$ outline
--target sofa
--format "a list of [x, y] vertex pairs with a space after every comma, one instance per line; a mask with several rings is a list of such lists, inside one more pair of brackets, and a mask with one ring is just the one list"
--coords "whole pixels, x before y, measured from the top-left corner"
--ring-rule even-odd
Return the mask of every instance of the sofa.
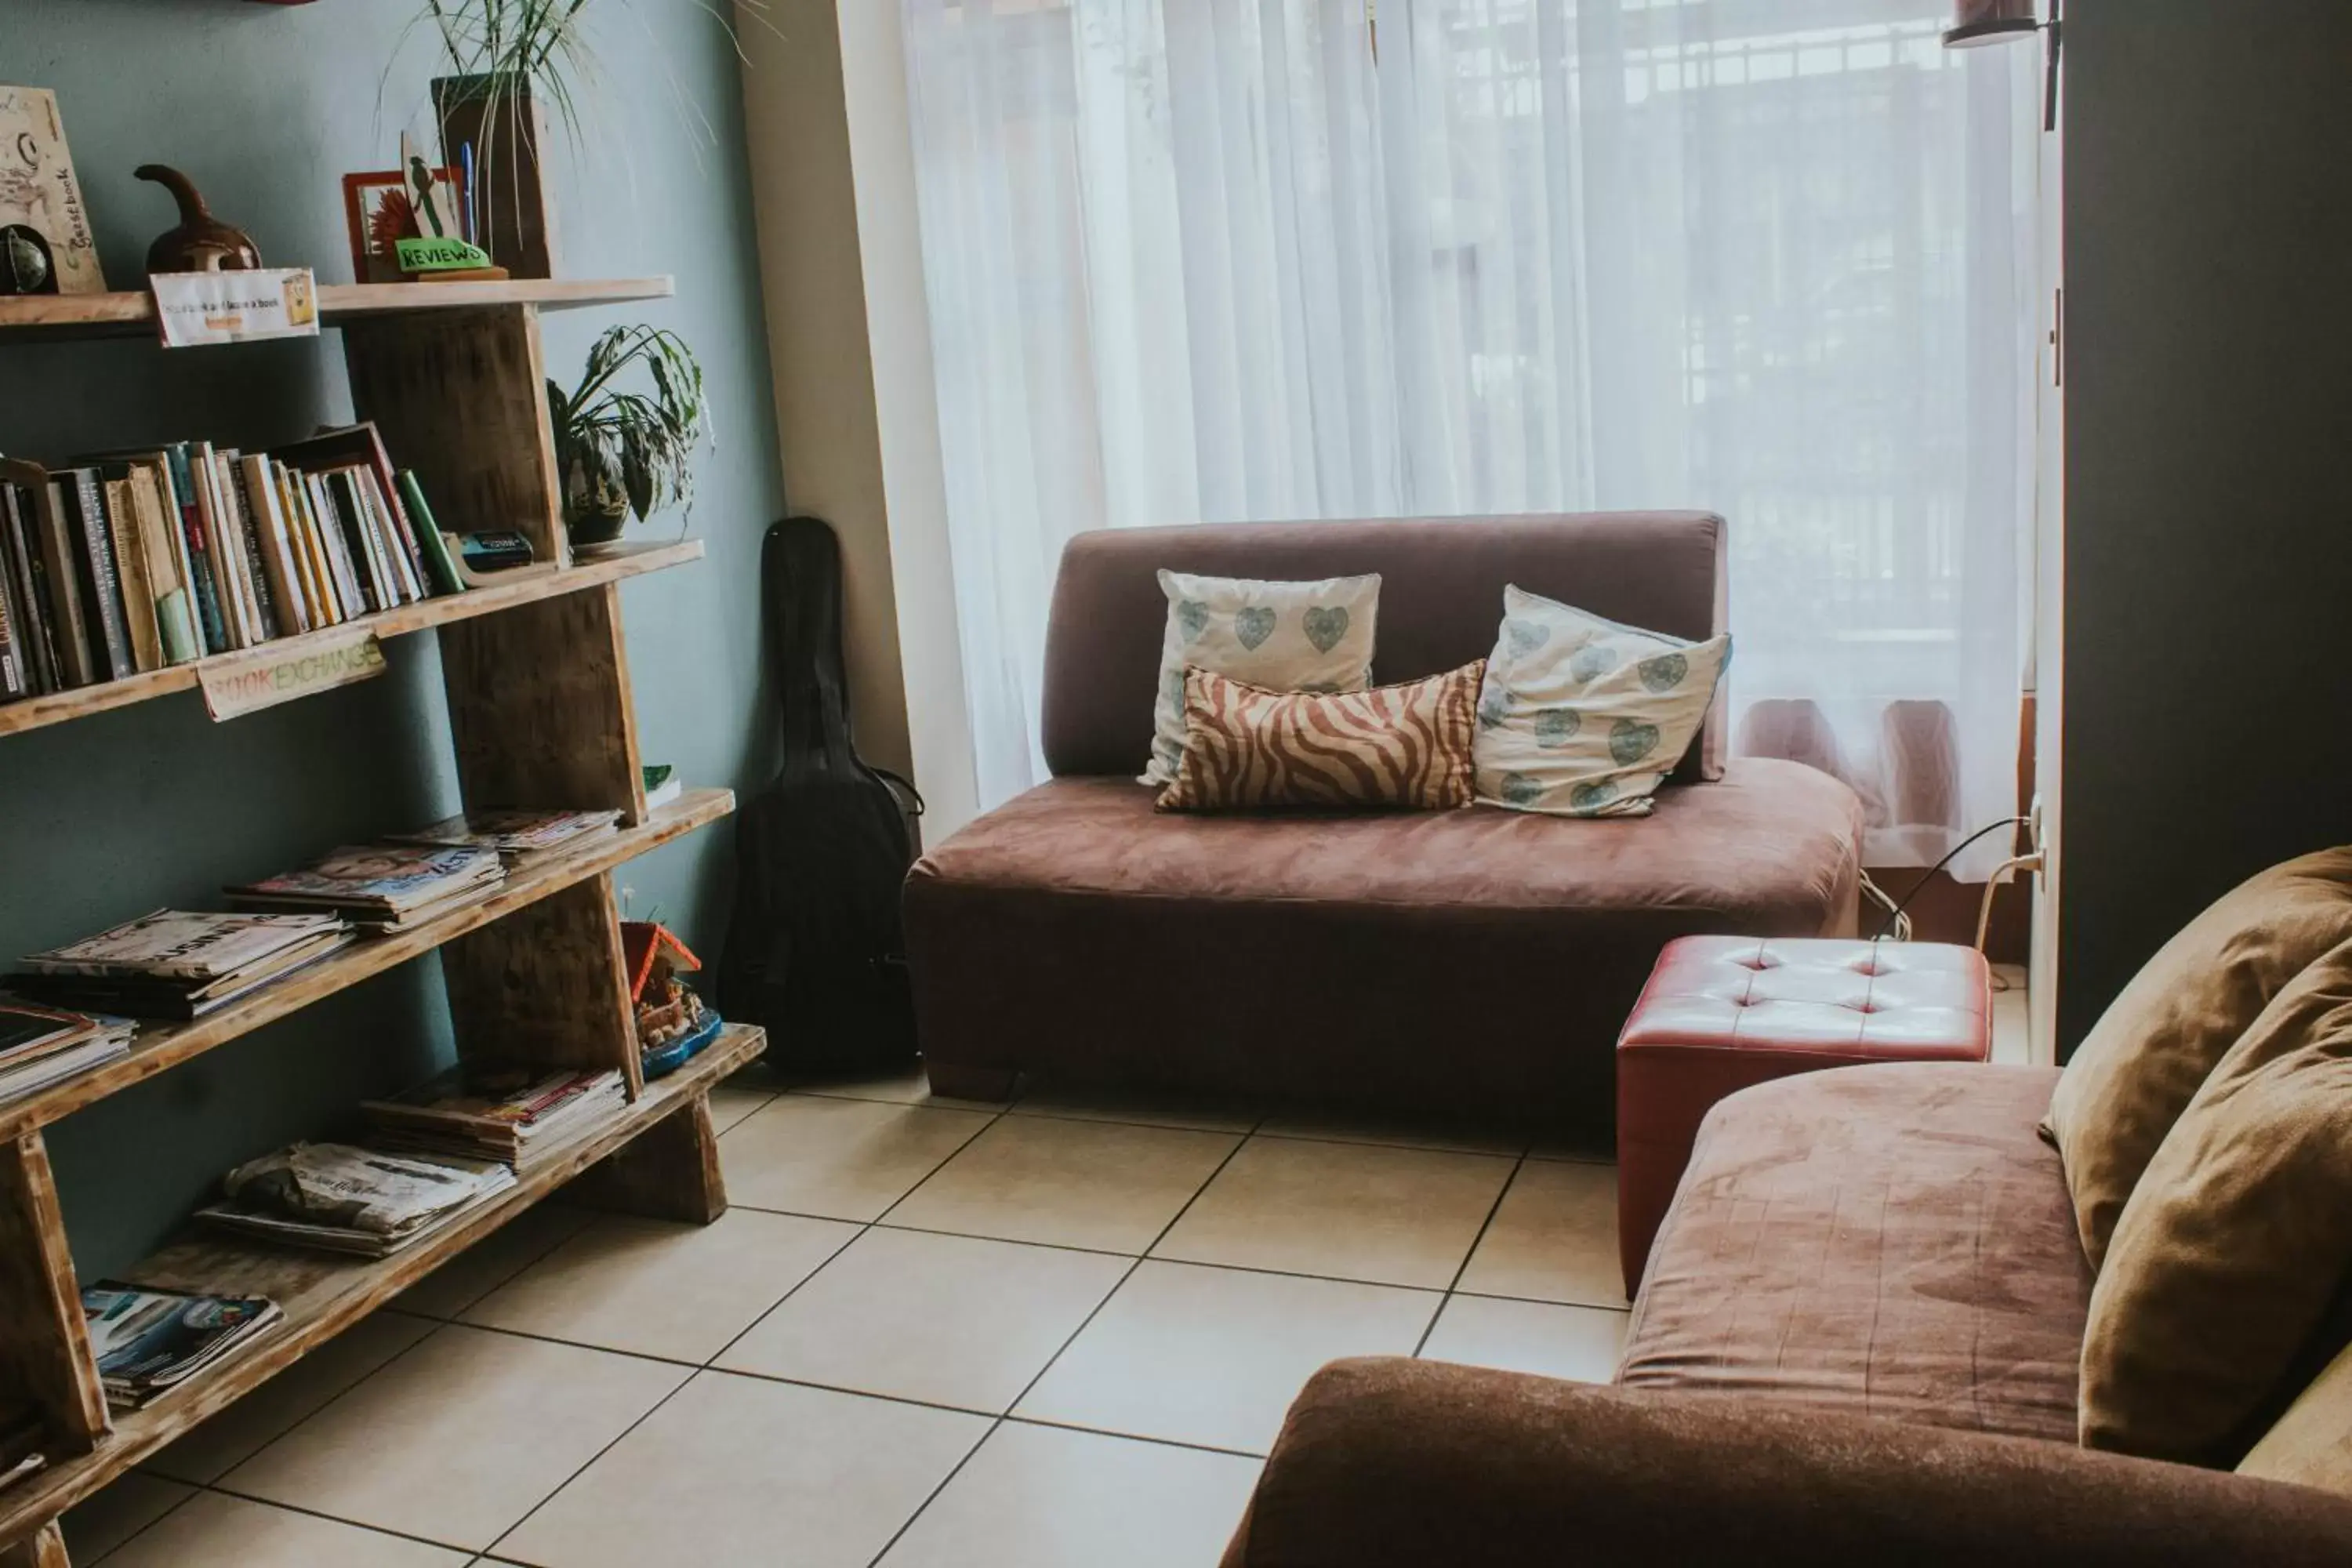
[[1665, 512], [1189, 527], [1089, 532], [1071, 541], [1061, 562], [1047, 626], [1041, 729], [1049, 780], [975, 821], [921, 858], [905, 888], [907, 938], [921, 1048], [933, 1088], [941, 1094], [994, 1097], [1024, 1072], [1081, 1083], [1447, 1114], [1561, 1128], [1608, 1124], [1614, 1034], [1665, 942], [1684, 934], [1850, 935], [1856, 921], [1861, 806], [1845, 784], [1799, 763], [1727, 757], [1722, 700], [1648, 817], [1578, 822], [1482, 805], [1453, 812], [1199, 816], [1157, 813], [1154, 791], [1135, 782], [1150, 750], [1167, 605], [1157, 570], [1276, 580], [1381, 574], [1374, 676], [1382, 684], [1420, 679], [1484, 658], [1494, 646], [1508, 583], [1627, 624], [1697, 640], [1726, 626], [1725, 521], [1710, 514]]
[[1601, 1388], [1488, 1370], [1389, 1359], [1338, 1363], [1317, 1375], [1295, 1404], [1226, 1558], [1226, 1568], [1387, 1568], [1391, 1565], [1844, 1563], [2070, 1568], [2352, 1563], [2352, 1499], [2302, 1487], [2077, 1447], [2077, 1369], [2092, 1282], [2058, 1155], [2036, 1132], [2058, 1074], [2052, 1068], [1903, 1063], [1834, 1069], [1743, 1089], [1710, 1112], [1650, 1260], [1614, 1385]]

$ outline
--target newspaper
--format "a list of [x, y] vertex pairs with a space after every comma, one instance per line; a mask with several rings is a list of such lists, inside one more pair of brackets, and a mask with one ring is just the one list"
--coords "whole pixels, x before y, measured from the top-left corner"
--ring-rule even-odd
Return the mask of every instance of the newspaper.
[[[224, 1194], [236, 1214], [391, 1238], [404, 1237], [452, 1209], [514, 1183], [511, 1169], [494, 1162], [440, 1155], [407, 1155], [333, 1143], [298, 1143], [233, 1169], [223, 1181]], [[217, 1206], [202, 1214], [215, 1217]]]

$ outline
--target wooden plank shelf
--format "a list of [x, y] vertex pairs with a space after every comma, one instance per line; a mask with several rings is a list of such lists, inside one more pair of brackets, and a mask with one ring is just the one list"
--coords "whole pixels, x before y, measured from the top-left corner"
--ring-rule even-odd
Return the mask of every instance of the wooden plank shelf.
[[673, 1117], [706, 1115], [708, 1089], [765, 1050], [765, 1035], [756, 1027], [730, 1024], [709, 1048], [614, 1115], [608, 1125], [428, 1238], [384, 1259], [356, 1258], [205, 1233], [193, 1233], [121, 1275], [131, 1282], [227, 1295], [266, 1295], [280, 1303], [285, 1320], [240, 1352], [135, 1412], [116, 1412], [113, 1429], [88, 1454], [67, 1458], [0, 1495], [0, 1542], [30, 1531], [229, 1405], [583, 1172]]
[[[700, 559], [705, 549], [702, 540], [691, 539], [666, 544], [627, 546], [572, 566], [551, 570], [529, 569], [515, 580], [432, 598], [363, 616], [336, 626], [273, 640], [259, 646], [290, 658], [349, 639], [360, 628], [385, 638], [486, 616], [521, 605], [603, 586]], [[93, 685], [0, 705], [0, 736], [40, 728], [197, 688], [204, 668], [253, 659], [255, 649], [246, 649]]]
[[545, 852], [512, 866], [506, 879], [472, 901], [408, 930], [360, 940], [331, 956], [275, 982], [192, 1022], [144, 1026], [128, 1055], [17, 1100], [0, 1103], [0, 1142], [28, 1133], [128, 1087], [302, 1009], [313, 1002], [375, 975], [518, 910], [604, 874], [611, 868], [725, 816], [734, 808], [733, 792], [724, 789], [692, 790], [650, 815], [646, 822], [587, 844]]
[[[322, 326], [333, 327], [355, 320], [447, 310], [527, 305], [545, 309], [582, 308], [672, 297], [675, 280], [663, 277], [614, 280], [527, 279], [383, 284], [329, 284], [319, 286]], [[0, 297], [0, 342], [154, 335], [153, 298], [143, 290], [80, 295]]]

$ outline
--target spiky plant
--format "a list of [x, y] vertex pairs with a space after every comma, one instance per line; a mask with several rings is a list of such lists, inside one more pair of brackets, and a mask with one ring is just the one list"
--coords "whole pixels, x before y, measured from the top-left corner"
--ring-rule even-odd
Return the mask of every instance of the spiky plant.
[[[568, 392], [551, 379], [547, 387], [559, 473], [576, 540], [597, 535], [599, 522], [615, 533], [625, 512], [642, 521], [672, 503], [691, 510], [694, 492], [693, 455], [711, 437], [701, 368], [687, 344], [671, 331], [640, 325], [612, 328], [593, 344], [579, 384]], [[632, 365], [643, 366], [653, 392], [617, 389], [614, 383]]]

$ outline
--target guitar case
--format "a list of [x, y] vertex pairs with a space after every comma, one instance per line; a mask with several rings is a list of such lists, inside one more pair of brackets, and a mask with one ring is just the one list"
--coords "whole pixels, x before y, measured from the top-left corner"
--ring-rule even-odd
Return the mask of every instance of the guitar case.
[[897, 1067], [915, 1058], [916, 1037], [901, 919], [902, 884], [920, 848], [921, 800], [909, 781], [863, 762], [854, 747], [847, 705], [842, 644], [842, 580], [838, 539], [823, 521], [799, 516], [772, 525], [762, 543], [761, 580], [770, 668], [782, 719], [782, 763], [774, 778], [736, 816], [737, 879], [733, 912], [717, 975], [719, 1008], [727, 1017], [764, 1026], [769, 1036], [766, 1061], [789, 1074], [821, 1074]]

